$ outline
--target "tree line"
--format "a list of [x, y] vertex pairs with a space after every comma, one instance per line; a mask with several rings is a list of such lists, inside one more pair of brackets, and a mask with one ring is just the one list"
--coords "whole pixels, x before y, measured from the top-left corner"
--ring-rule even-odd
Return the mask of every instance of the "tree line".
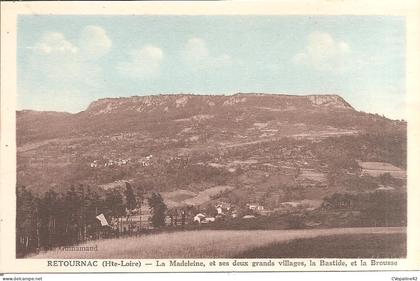
[[[160, 228], [164, 226], [167, 208], [160, 194], [155, 192], [147, 191], [143, 188], [138, 186], [133, 188], [129, 183], [125, 183], [125, 187], [114, 188], [105, 191], [82, 185], [73, 186], [62, 192], [50, 190], [41, 195], [35, 194], [24, 186], [18, 186], [16, 192], [17, 205], [16, 210], [16, 254], [20, 256], [43, 249], [75, 244], [89, 240], [116, 236], [126, 233], [138, 233], [148, 228]], [[135, 214], [142, 217], [142, 210], [147, 206], [150, 219], [142, 224], [135, 226], [131, 224], [123, 229], [123, 220], [128, 221], [129, 217]], [[100, 214], [104, 215], [108, 225], [103, 226], [96, 217]]]
[[322, 205], [322, 209], [330, 209], [334, 210], [343, 209], [360, 211], [360, 223], [364, 226], [384, 227], [391, 226], [407, 226], [407, 196], [406, 192], [377, 191], [372, 192], [356, 193], [335, 193], [324, 198]]

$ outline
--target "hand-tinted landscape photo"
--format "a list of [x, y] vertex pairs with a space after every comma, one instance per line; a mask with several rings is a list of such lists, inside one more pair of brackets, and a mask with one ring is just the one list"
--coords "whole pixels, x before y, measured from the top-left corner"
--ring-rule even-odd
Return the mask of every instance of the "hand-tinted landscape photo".
[[17, 121], [16, 256], [22, 258], [400, 258], [406, 257], [407, 196], [407, 124], [405, 120], [405, 22], [398, 17], [298, 16], [20, 16], [18, 23], [18, 102]]

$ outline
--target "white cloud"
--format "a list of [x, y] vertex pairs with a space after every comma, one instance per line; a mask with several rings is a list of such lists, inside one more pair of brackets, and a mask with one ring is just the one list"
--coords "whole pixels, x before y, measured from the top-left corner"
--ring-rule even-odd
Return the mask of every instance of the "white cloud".
[[[48, 89], [49, 97], [55, 94], [59, 95], [64, 89], [68, 92], [74, 93], [79, 92], [86, 93], [92, 91], [104, 89], [103, 69], [92, 59], [98, 58], [106, 53], [112, 44], [110, 39], [106, 37], [106, 33], [102, 28], [98, 27], [89, 26], [81, 31], [80, 40], [74, 43], [67, 39], [63, 33], [55, 32], [47, 32], [41, 36], [33, 46], [27, 48], [32, 49], [32, 53], [29, 57], [20, 75], [24, 87], [40, 93], [39, 96], [45, 96]], [[95, 49], [96, 55], [89, 56]], [[88, 33], [91, 37], [87, 38]]]
[[88, 60], [80, 47], [75, 45], [66, 39], [63, 34], [56, 32], [48, 32], [42, 36], [38, 42], [33, 47], [33, 54], [29, 59], [28, 65], [24, 68], [28, 71], [28, 74], [35, 72], [41, 75], [42, 78], [55, 84], [59, 84], [63, 85], [72, 83], [77, 84], [82, 82], [86, 84], [93, 85], [99, 80], [99, 76], [102, 71], [98, 65]]
[[304, 50], [296, 54], [291, 60], [297, 65], [302, 65], [313, 68], [320, 71], [341, 71], [345, 69], [345, 67], [347, 56], [350, 52], [350, 46], [346, 42], [335, 40], [329, 33], [319, 32], [313, 32], [308, 37], [308, 43]]
[[78, 111], [85, 106], [90, 98], [101, 95], [109, 89], [104, 71], [98, 59], [104, 57], [110, 50], [112, 46], [112, 41], [108, 36], [106, 30], [99, 26], [87, 26], [83, 28], [75, 39], [66, 38], [64, 34], [59, 32], [46, 32], [31, 46], [26, 47], [31, 50], [24, 65], [21, 66], [18, 78], [19, 95], [24, 95], [29, 97], [29, 104], [23, 104], [22, 107], [36, 108], [41, 110], [49, 109]]
[[54, 54], [67, 54], [69, 53], [74, 54], [78, 52], [78, 48], [68, 41], [62, 33], [54, 32], [46, 32], [40, 39], [37, 43], [36, 42], [33, 48], [32, 48], [36, 53], [45, 55]]
[[102, 27], [90, 25], [85, 27], [82, 31], [80, 35], [79, 42], [80, 49], [82, 54], [88, 59], [96, 59], [101, 57], [108, 53], [112, 46], [112, 41], [108, 36], [106, 32]]
[[163, 51], [159, 48], [151, 45], [147, 45], [139, 49], [130, 51], [130, 60], [121, 62], [117, 65], [117, 69], [120, 74], [127, 77], [135, 79], [148, 79], [153, 78], [159, 75], [160, 71], [160, 67], [164, 57]]
[[63, 55], [73, 55], [77, 54], [82, 60], [93, 60], [101, 57], [108, 53], [112, 46], [112, 41], [107, 35], [106, 31], [100, 26], [86, 26], [81, 32], [77, 45], [71, 42], [65, 38], [64, 34], [57, 32], [47, 32], [36, 42], [34, 46], [29, 48], [34, 50], [37, 54], [48, 55], [54, 55], [58, 56]]
[[225, 54], [215, 56], [210, 53], [204, 40], [200, 38], [192, 38], [188, 40], [188, 41], [185, 47], [185, 57], [186, 61], [192, 68], [196, 70], [200, 70], [210, 68], [219, 68], [229, 66], [232, 64], [232, 59], [229, 55]]

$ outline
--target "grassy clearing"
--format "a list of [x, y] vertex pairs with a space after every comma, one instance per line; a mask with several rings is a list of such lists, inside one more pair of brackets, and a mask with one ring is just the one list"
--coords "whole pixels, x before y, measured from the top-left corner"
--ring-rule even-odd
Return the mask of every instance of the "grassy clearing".
[[306, 239], [298, 239], [283, 243], [275, 243], [262, 247], [249, 250], [234, 257], [237, 258], [399, 258], [406, 257], [406, 234], [397, 233], [391, 234], [362, 234], [336, 235]]
[[202, 191], [198, 193], [197, 197], [187, 199], [182, 202], [186, 203], [188, 205], [200, 205], [210, 201], [212, 196], [217, 195], [217, 194], [226, 190], [233, 190], [234, 188], [235, 187], [224, 185], [220, 186], [215, 186]]
[[[359, 235], [370, 234], [382, 235], [393, 234], [405, 234], [405, 228], [350, 228], [328, 229], [298, 230], [245, 230], [241, 231], [217, 230], [187, 231], [182, 232], [164, 233], [138, 237], [93, 241], [77, 246], [83, 246], [88, 247], [97, 246], [97, 251], [88, 252], [78, 251], [65, 251], [58, 249], [40, 253], [28, 258], [147, 258], [228, 258], [240, 256], [251, 250], [260, 249], [278, 243], [285, 243], [292, 240], [299, 239], [307, 239], [325, 236], [337, 235], [339, 236], [351, 234], [355, 237]], [[347, 255], [343, 249], [342, 256]]]

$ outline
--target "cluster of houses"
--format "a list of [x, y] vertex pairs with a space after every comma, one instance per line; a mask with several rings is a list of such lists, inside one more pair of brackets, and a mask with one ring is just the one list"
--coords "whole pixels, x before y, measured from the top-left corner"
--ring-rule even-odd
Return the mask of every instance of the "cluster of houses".
[[215, 205], [217, 212], [216, 216], [209, 215], [204, 212], [198, 212], [194, 217], [193, 222], [200, 224], [206, 224], [221, 220], [228, 218], [252, 219], [258, 216], [269, 216], [273, 214], [285, 214], [292, 213], [298, 210], [302, 210], [303, 209], [308, 211], [313, 210], [321, 206], [322, 202], [321, 200], [303, 200], [299, 201], [293, 201], [283, 202], [279, 204], [277, 208], [271, 209], [267, 209], [262, 205], [258, 203], [250, 203], [246, 204], [246, 208], [240, 211], [237, 207], [231, 204], [222, 202]]
[[138, 161], [139, 164], [143, 167], [147, 167], [152, 165], [153, 164], [152, 159], [153, 159], [153, 155], [148, 155], [148, 156], [140, 158]]
[[[237, 219], [248, 220], [256, 218], [258, 216], [268, 216], [274, 212], [279, 211], [290, 212], [303, 206], [303, 202], [284, 202], [275, 210], [269, 210], [259, 203], [247, 203], [245, 209], [240, 210], [236, 205], [229, 203], [219, 201], [214, 205], [212, 205], [212, 210], [206, 209], [201, 210], [190, 206], [189, 208], [175, 209], [167, 210], [165, 221], [166, 226], [176, 227], [191, 224], [201, 225], [214, 223], [218, 221], [223, 221], [227, 219]], [[139, 208], [130, 211], [126, 210], [128, 216], [120, 218], [114, 218], [109, 221], [109, 226], [116, 231], [123, 233], [135, 233], [147, 229], [153, 229], [153, 226], [151, 222], [152, 212], [146, 200]]]
[[90, 167], [93, 168], [104, 167], [123, 166], [128, 164], [131, 160], [130, 158], [126, 159], [120, 159], [114, 160], [110, 159], [107, 161], [100, 163], [100, 161], [96, 160], [95, 160], [90, 163]]
[[116, 160], [108, 160], [108, 162], [104, 164], [104, 167], [117, 166], [121, 166], [125, 165], [129, 163], [130, 159], [120, 159]]
[[[128, 164], [132, 161], [130, 157], [126, 159], [120, 159], [112, 160], [114, 159], [109, 159], [105, 161], [94, 160], [89, 164], [91, 168], [106, 167], [116, 167], [114, 166], [120, 167]], [[146, 167], [150, 166], [153, 164], [152, 159], [153, 159], [153, 155], [150, 155], [143, 157], [136, 161], [141, 165], [139, 166]]]
[[264, 215], [264, 206], [257, 203], [253, 204], [247, 204], [246, 207], [249, 211], [241, 217], [239, 211], [231, 204], [223, 202], [218, 202], [215, 206], [217, 213], [215, 216], [208, 215], [204, 212], [199, 212], [194, 216], [193, 221], [195, 223], [202, 224], [206, 224], [214, 222], [219, 220], [223, 220], [229, 217], [232, 218], [236, 218], [249, 219], [254, 218], [258, 215]]
[[194, 223], [203, 224], [211, 223], [216, 221], [217, 220], [222, 220], [226, 218], [226, 216], [232, 216], [230, 217], [235, 218], [239, 215], [238, 214], [237, 210], [230, 204], [222, 202], [215, 205], [215, 210], [216, 208], [217, 214], [214, 216], [206, 215], [205, 213], [201, 212], [198, 213], [194, 216], [193, 221]]

